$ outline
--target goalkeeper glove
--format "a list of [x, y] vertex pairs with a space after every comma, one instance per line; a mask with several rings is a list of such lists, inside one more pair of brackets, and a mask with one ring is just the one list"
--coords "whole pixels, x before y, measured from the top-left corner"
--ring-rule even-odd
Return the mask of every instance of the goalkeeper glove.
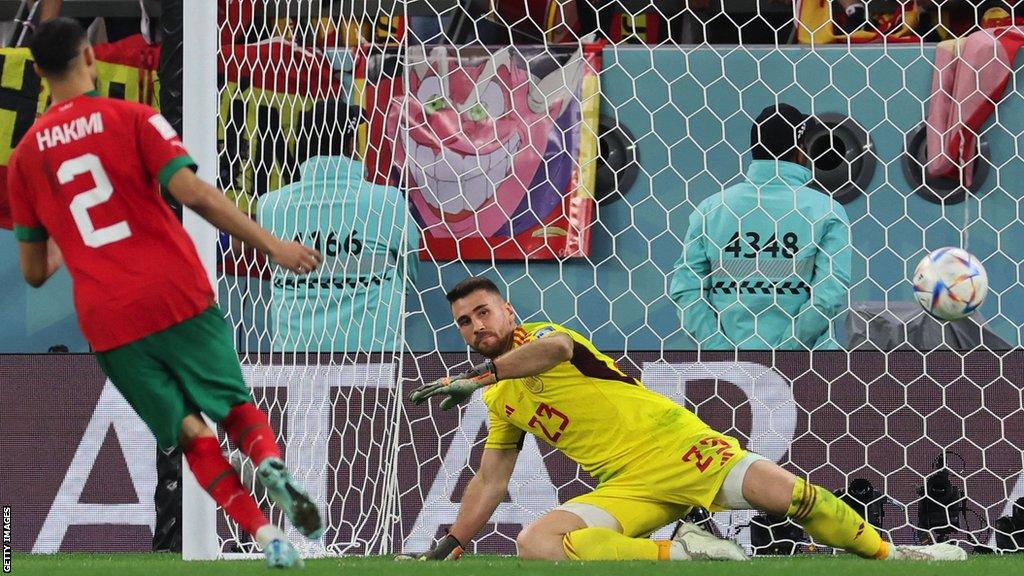
[[495, 383], [497, 379], [497, 374], [492, 360], [488, 360], [474, 367], [467, 372], [450, 377], [444, 377], [423, 385], [412, 391], [409, 397], [414, 404], [421, 404], [431, 397], [439, 395], [445, 396], [440, 405], [441, 410], [447, 410], [467, 400], [476, 389]]
[[448, 534], [439, 541], [433, 549], [428, 552], [398, 555], [396, 559], [401, 560], [418, 560], [422, 561], [433, 560], [458, 560], [465, 549], [454, 536]]

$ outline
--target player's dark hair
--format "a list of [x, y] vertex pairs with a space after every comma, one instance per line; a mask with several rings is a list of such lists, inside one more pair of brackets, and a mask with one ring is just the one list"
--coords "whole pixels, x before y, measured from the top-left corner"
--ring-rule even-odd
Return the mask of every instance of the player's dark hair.
[[59, 17], [42, 22], [36, 29], [30, 41], [29, 47], [35, 63], [46, 75], [59, 78], [67, 73], [71, 67], [71, 63], [79, 54], [82, 46], [86, 41], [86, 31], [75, 19], [64, 17]]
[[492, 293], [497, 295], [503, 297], [502, 293], [494, 283], [488, 278], [481, 276], [473, 276], [467, 278], [460, 282], [446, 294], [447, 301], [451, 304], [475, 292], [480, 290]]

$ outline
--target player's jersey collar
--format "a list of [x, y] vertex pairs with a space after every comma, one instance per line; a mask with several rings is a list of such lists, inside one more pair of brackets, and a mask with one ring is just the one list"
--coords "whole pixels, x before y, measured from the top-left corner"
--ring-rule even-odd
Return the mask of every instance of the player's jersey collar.
[[60, 111], [65, 110], [74, 105], [75, 102], [85, 98], [93, 98], [103, 96], [95, 89], [93, 89], [76, 96], [51, 105], [47, 110], [46, 113], [50, 113], [54, 111]]

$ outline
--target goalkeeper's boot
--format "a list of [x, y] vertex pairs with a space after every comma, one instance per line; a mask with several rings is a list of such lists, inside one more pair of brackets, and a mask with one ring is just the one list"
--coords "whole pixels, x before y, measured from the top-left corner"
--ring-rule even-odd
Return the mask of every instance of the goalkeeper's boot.
[[967, 552], [958, 546], [948, 543], [938, 543], [929, 545], [909, 545], [893, 546], [890, 554], [887, 559], [892, 560], [942, 561], [962, 561], [967, 559]]
[[702, 560], [722, 560], [745, 561], [749, 559], [741, 547], [733, 541], [719, 538], [695, 524], [687, 522], [681, 522], [673, 533], [672, 540], [683, 543], [693, 559]]
[[271, 457], [264, 460], [257, 469], [257, 476], [273, 502], [283, 510], [290, 521], [301, 534], [311, 539], [318, 539], [324, 532], [320, 513], [318, 507], [310, 498], [307, 492], [295, 482], [282, 460]]
[[304, 568], [304, 562], [295, 547], [286, 539], [282, 538], [278, 538], [271, 541], [265, 546], [263, 550], [268, 567], [273, 568]]

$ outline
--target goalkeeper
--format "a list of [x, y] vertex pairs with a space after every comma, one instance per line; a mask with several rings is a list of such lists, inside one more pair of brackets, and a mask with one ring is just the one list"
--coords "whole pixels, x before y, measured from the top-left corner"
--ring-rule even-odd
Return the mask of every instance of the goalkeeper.
[[746, 559], [738, 544], [717, 538], [693, 525], [684, 525], [673, 540], [659, 541], [647, 538], [652, 532], [687, 515], [696, 506], [717, 510], [754, 508], [795, 520], [820, 544], [841, 548], [865, 558], [942, 560], [966, 558], [965, 551], [948, 543], [925, 546], [894, 546], [888, 543], [850, 507], [824, 489], [804, 481], [770, 461], [742, 449], [736, 439], [714, 431], [691, 412], [623, 373], [616, 364], [582, 336], [557, 324], [542, 322], [517, 325], [513, 308], [489, 279], [471, 276], [446, 294], [456, 323], [466, 343], [488, 360], [466, 373], [432, 382], [414, 390], [409, 398], [417, 405], [437, 395], [444, 410], [467, 400], [476, 389], [488, 386], [482, 396], [490, 411], [490, 428], [479, 468], [466, 489], [456, 521], [433, 550], [417, 556], [426, 559], [455, 559], [487, 521], [503, 498], [526, 433], [533, 434], [558, 449], [598, 480], [596, 490], [566, 502], [525, 527], [516, 539], [520, 558], [562, 560], [627, 560]]

